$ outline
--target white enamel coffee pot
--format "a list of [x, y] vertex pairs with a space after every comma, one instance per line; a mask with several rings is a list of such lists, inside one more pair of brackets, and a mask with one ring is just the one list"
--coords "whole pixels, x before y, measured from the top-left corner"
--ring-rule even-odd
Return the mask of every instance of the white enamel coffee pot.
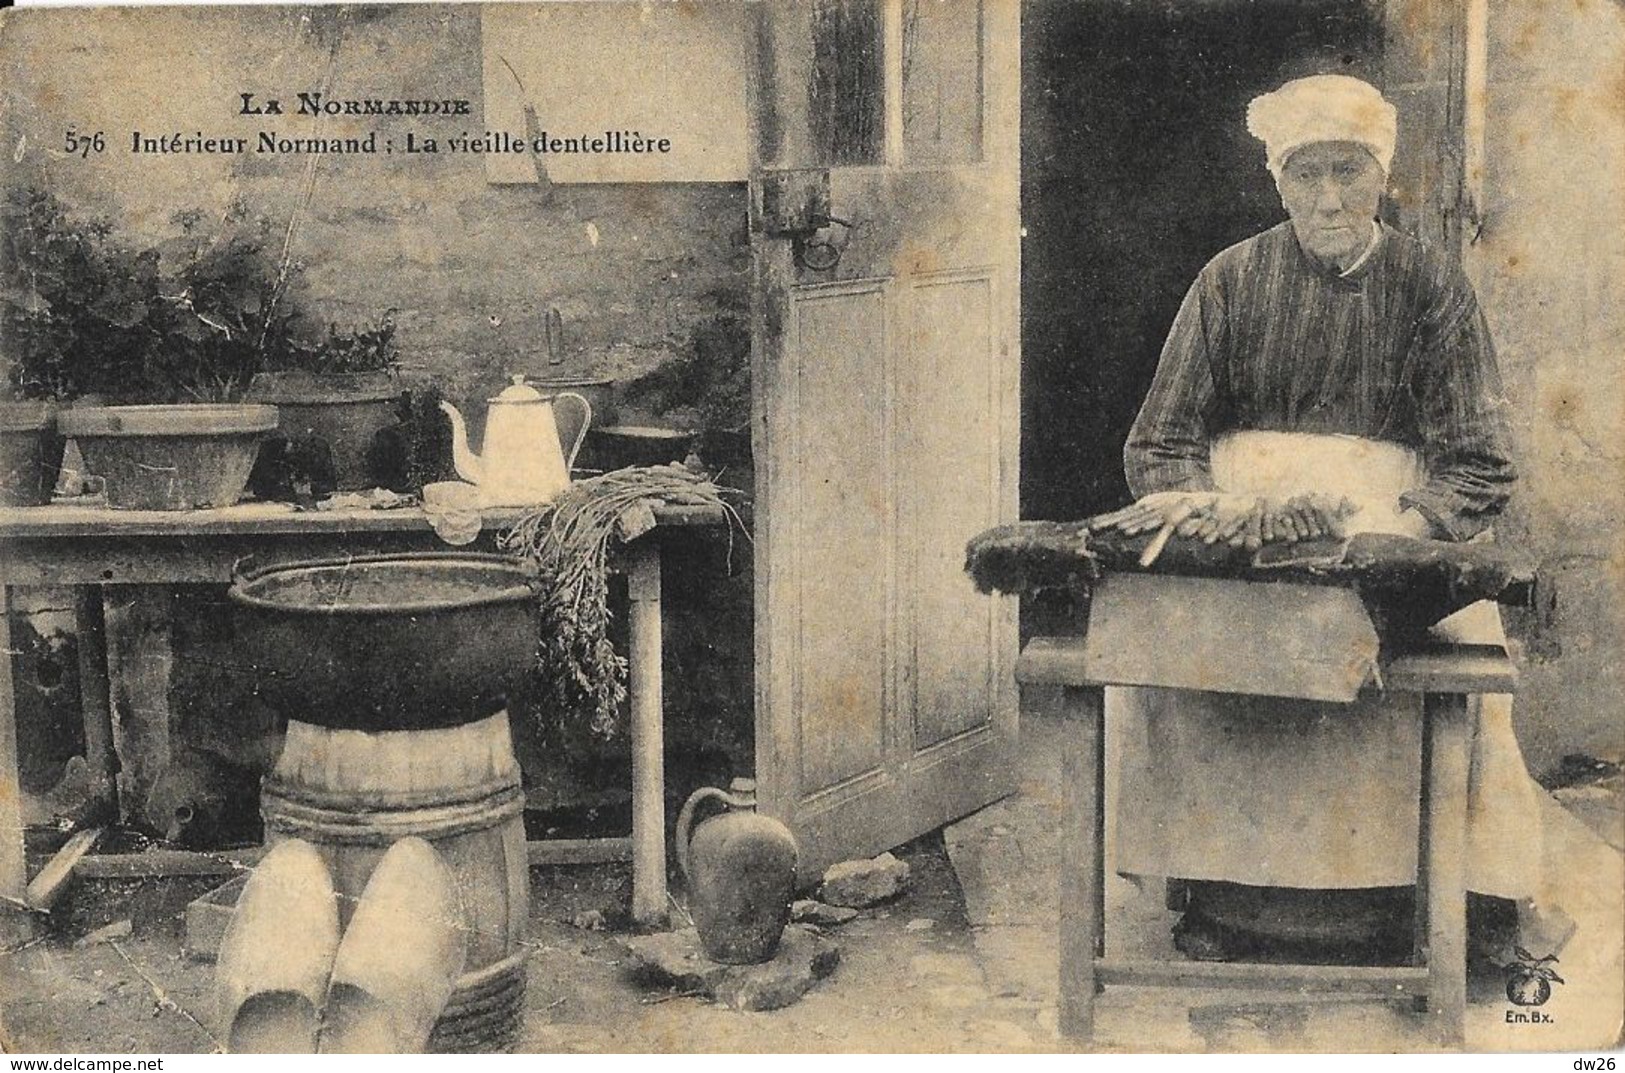
[[[591, 406], [583, 396], [567, 392], [547, 397], [525, 382], [524, 375], [514, 375], [511, 384], [490, 400], [481, 454], [476, 455], [470, 448], [466, 424], [460, 412], [447, 401], [439, 404], [453, 425], [453, 462], [459, 477], [478, 486], [480, 505], [487, 507], [544, 505], [570, 485], [570, 470], [591, 422]], [[554, 404], [568, 402], [579, 407], [583, 416], [567, 455], [561, 443]]]

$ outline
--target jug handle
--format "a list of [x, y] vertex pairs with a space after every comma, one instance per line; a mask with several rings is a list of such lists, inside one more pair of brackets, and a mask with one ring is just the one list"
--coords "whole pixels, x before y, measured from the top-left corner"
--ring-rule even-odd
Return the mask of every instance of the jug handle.
[[563, 392], [554, 396], [555, 406], [560, 400], [571, 399], [580, 404], [582, 415], [574, 440], [567, 453], [565, 463], [567, 472], [574, 467], [575, 461], [583, 444], [592, 420], [592, 408], [590, 402], [582, 395], [572, 392]]
[[715, 798], [726, 805], [734, 806], [739, 803], [738, 798], [728, 792], [712, 787], [703, 787], [691, 794], [680, 811], [674, 833], [674, 849], [679, 870], [687, 887], [692, 890], [692, 882], [690, 870], [690, 849], [691, 829], [698, 806], [708, 799]]

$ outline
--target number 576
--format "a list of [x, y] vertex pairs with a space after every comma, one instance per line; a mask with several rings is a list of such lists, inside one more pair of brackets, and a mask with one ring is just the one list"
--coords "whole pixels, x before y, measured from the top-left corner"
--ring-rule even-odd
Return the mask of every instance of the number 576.
[[93, 134], [82, 135], [70, 128], [65, 134], [65, 152], [69, 154], [78, 154], [83, 159], [87, 159], [92, 152], [101, 153], [106, 150], [106, 143], [103, 131], [98, 131]]

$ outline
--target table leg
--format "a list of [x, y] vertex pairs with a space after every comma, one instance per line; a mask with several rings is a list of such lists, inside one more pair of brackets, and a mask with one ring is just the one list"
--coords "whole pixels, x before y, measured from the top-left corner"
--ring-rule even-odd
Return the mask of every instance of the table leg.
[[1467, 795], [1469, 764], [1469, 725], [1466, 696], [1459, 694], [1427, 694], [1424, 698], [1424, 713], [1429, 741], [1427, 808], [1424, 818], [1427, 853], [1425, 881], [1427, 902], [1429, 1001], [1445, 1046], [1461, 1045], [1466, 1002], [1466, 919], [1465, 866]]
[[24, 836], [21, 808], [21, 783], [16, 729], [16, 709], [13, 674], [8, 592], [6, 585], [0, 584], [0, 903], [0, 933], [7, 944], [28, 938], [33, 928], [32, 920], [25, 909], [26, 871]]
[[1063, 801], [1061, 823], [1059, 1031], [1063, 1036], [1085, 1040], [1093, 1038], [1096, 985], [1095, 959], [1104, 939], [1103, 893], [1104, 879], [1101, 869], [1103, 811], [1101, 773], [1103, 758], [1103, 690], [1099, 687], [1067, 687], [1063, 694]]
[[663, 682], [662, 669], [661, 570], [659, 549], [652, 540], [632, 545], [628, 573], [629, 602], [629, 698], [631, 714], [632, 779], [633, 918], [646, 925], [665, 921], [667, 913], [663, 753]]
[[[1431, 800], [1430, 791], [1432, 758], [1433, 754], [1429, 722], [1424, 713], [1421, 740], [1419, 815], [1417, 850], [1416, 883], [1414, 889], [1414, 905], [1412, 965], [1425, 968], [1429, 963], [1430, 931], [1429, 895], [1430, 885], [1431, 850], [1429, 840]], [[1428, 996], [1424, 994], [1412, 997], [1413, 1010], [1424, 1014], [1429, 1008]]]
[[87, 585], [76, 588], [76, 627], [79, 679], [85, 740], [85, 757], [90, 771], [93, 800], [84, 815], [96, 822], [118, 820], [117, 770], [118, 764], [114, 738], [103, 592], [101, 586]]

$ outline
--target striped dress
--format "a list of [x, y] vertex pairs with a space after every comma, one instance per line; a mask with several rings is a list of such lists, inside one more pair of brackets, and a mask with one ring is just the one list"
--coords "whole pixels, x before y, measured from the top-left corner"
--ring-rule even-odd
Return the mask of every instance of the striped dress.
[[[1222, 488], [1246, 494], [1286, 494], [1313, 488], [1359, 499], [1366, 529], [1398, 525], [1400, 509], [1414, 506], [1443, 538], [1466, 540], [1484, 529], [1505, 504], [1514, 476], [1507, 458], [1504, 401], [1485, 324], [1468, 283], [1455, 266], [1394, 231], [1382, 229], [1364, 262], [1343, 276], [1305, 255], [1288, 223], [1225, 250], [1203, 270], [1178, 313], [1152, 387], [1124, 451], [1128, 480], [1135, 493]], [[1417, 696], [1366, 690], [1351, 704], [1176, 690], [1107, 688], [1108, 770], [1116, 773], [1114, 862], [1119, 871], [1272, 887], [1336, 889], [1408, 886], [1416, 874], [1421, 719]], [[1541, 839], [1528, 822], [1539, 804], [1513, 729], [1510, 696], [1474, 698], [1474, 728], [1469, 786], [1468, 883], [1474, 891], [1522, 899], [1539, 898]], [[1435, 627], [1440, 638], [1469, 643], [1504, 643], [1496, 607], [1477, 603]]]
[[1344, 434], [1394, 442], [1418, 450], [1424, 462], [1428, 480], [1399, 499], [1425, 516], [1442, 539], [1468, 540], [1487, 526], [1505, 503], [1515, 476], [1507, 450], [1506, 403], [1485, 320], [1461, 268], [1399, 232], [1383, 227], [1375, 249], [1352, 273], [1342, 277], [1305, 254], [1287, 222], [1221, 252], [1204, 268], [1183, 301], [1162, 353], [1155, 378], [1124, 448], [1127, 483], [1137, 496], [1161, 490], [1210, 490], [1209, 442], [1225, 432], [1250, 429]]

